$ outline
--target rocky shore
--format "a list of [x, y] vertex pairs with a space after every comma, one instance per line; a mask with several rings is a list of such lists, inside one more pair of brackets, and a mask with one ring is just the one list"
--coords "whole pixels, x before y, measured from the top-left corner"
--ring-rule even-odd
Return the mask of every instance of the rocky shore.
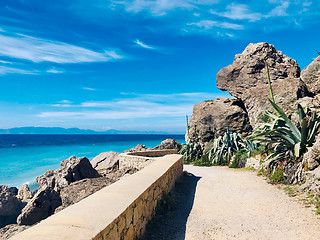
[[[78, 157], [73, 156], [62, 161], [60, 169], [47, 171], [44, 175], [36, 178], [39, 188], [32, 193], [27, 185], [23, 185], [19, 190], [15, 187], [8, 188], [7, 186], [0, 185], [0, 239], [7, 239], [55, 213], [81, 200], [106, 186], [115, 182], [129, 174], [132, 174], [141, 169], [136, 166], [119, 168], [119, 153], [115, 152], [104, 152], [95, 157], [91, 162], [85, 157]], [[138, 145], [131, 149], [124, 152], [132, 152], [171, 149], [178, 149], [182, 148], [180, 143], [172, 139], [167, 139], [157, 146], [153, 148], [147, 148], [143, 145]]]

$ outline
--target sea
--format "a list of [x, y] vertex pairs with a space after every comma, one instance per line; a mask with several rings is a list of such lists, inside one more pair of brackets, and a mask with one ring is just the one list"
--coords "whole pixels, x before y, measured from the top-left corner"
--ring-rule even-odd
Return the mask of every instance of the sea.
[[146, 145], [146, 147], [154, 147], [158, 145], [164, 140], [168, 138], [174, 139], [185, 144], [184, 135], [169, 135], [147, 134], [114, 134], [100, 135], [89, 134], [83, 135], [79, 134], [73, 135], [70, 134], [66, 135], [53, 134], [49, 135], [41, 134], [0, 134], [0, 185], [6, 185], [10, 187], [20, 187], [24, 184], [27, 183], [32, 191], [38, 188], [35, 178], [44, 174], [47, 170], [60, 168], [61, 161], [71, 156], [81, 157], [84, 156], [91, 160], [96, 156], [102, 152], [106, 152], [110, 151], [121, 152], [136, 146], [138, 144]]

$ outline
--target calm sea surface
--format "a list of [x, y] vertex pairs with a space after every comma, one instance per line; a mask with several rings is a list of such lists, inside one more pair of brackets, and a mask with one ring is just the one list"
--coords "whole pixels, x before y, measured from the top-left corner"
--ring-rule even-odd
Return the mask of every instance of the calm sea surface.
[[138, 144], [146, 145], [146, 147], [153, 147], [160, 144], [164, 139], [171, 138], [185, 144], [184, 135], [141, 135], [143, 134], [136, 135], [132, 134], [124, 135], [120, 134], [112, 135], [48, 135], [15, 135], [0, 135], [0, 185], [14, 186], [18, 187], [27, 182], [33, 190], [37, 188], [35, 178], [41, 175], [50, 169], [56, 169], [60, 167], [60, 162], [65, 159], [73, 155], [78, 157], [85, 156], [90, 160], [97, 155], [102, 152], [112, 151], [121, 152], [127, 149], [134, 147]]

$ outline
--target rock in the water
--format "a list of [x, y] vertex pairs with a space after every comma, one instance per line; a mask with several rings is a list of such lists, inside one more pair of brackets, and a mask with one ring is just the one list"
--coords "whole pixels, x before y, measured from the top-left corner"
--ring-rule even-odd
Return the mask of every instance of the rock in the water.
[[307, 85], [308, 89], [312, 94], [316, 95], [320, 93], [320, 56], [318, 56], [315, 60], [302, 71], [301, 76], [302, 81]]
[[205, 143], [210, 141], [216, 137], [214, 136], [221, 135], [226, 131], [227, 127], [232, 131], [244, 134], [248, 134], [252, 129], [247, 114], [241, 105], [241, 102], [235, 99], [231, 99], [223, 97], [214, 100], [206, 101], [196, 105], [194, 105], [192, 117], [190, 118], [189, 125], [189, 131], [190, 139], [196, 142]]
[[9, 187], [2, 185], [0, 185], [0, 227], [2, 227], [8, 224], [16, 223], [16, 219], [20, 212], [23, 206], [21, 202], [17, 197], [18, 191], [18, 189], [14, 187], [9, 188]]
[[28, 185], [26, 184], [25, 184], [20, 188], [19, 188], [17, 196], [18, 200], [19, 199], [23, 202], [28, 202], [33, 196], [31, 191], [30, 190]]
[[320, 135], [318, 135], [316, 139], [316, 141], [314, 145], [309, 149], [307, 153], [305, 153], [303, 157], [303, 161], [307, 163], [308, 167], [309, 170], [313, 170], [319, 166], [320, 164]]
[[123, 153], [131, 152], [135, 152], [146, 151], [149, 149], [144, 145], [138, 144], [137, 146], [130, 149], [124, 151]]
[[155, 150], [162, 150], [171, 149], [175, 149], [179, 151], [181, 148], [182, 147], [180, 143], [173, 139], [167, 139], [163, 141], [162, 140], [161, 144], [153, 148]]
[[272, 109], [272, 105], [268, 102], [269, 94], [265, 62], [269, 65], [269, 70], [276, 103], [286, 111], [292, 107], [299, 98], [311, 95], [305, 84], [300, 78], [300, 68], [296, 61], [282, 54], [282, 52], [276, 50], [273, 45], [266, 43], [249, 44], [242, 54], [236, 55], [233, 64], [226, 67], [220, 70], [217, 75], [217, 87], [222, 90], [227, 91], [233, 96], [242, 100], [248, 114], [252, 126], [254, 127], [260, 117], [264, 114], [266, 110]]
[[99, 155], [92, 159], [91, 164], [92, 165], [94, 169], [98, 170], [101, 169], [105, 169], [110, 170], [118, 168], [119, 164], [119, 157], [118, 159], [119, 153], [115, 152], [103, 152], [105, 153], [100, 153]]
[[73, 156], [61, 162], [61, 167], [57, 170], [50, 170], [46, 172], [43, 176], [35, 178], [37, 181], [40, 187], [44, 186], [58, 190], [68, 185], [73, 182], [86, 178], [94, 178], [99, 177], [98, 173], [92, 166], [89, 161], [86, 157], [82, 157], [78, 158]]
[[18, 217], [16, 222], [20, 225], [32, 225], [38, 222], [39, 221], [44, 219], [53, 214], [56, 208], [60, 206], [62, 203], [59, 193], [54, 190], [54, 189], [47, 187], [43, 186], [45, 187], [40, 188], [35, 195], [28, 203], [23, 209], [21, 213]]

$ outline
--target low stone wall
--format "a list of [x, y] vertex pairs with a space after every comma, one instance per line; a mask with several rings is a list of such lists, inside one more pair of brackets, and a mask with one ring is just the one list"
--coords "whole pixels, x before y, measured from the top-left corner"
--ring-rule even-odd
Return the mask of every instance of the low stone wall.
[[155, 157], [160, 157], [171, 154], [176, 154], [179, 152], [178, 151], [174, 149], [171, 149], [167, 150], [157, 150], [149, 151], [131, 152], [123, 153], [119, 155], [119, 167], [120, 169], [125, 168], [137, 168], [139, 171], [153, 161]]
[[58, 239], [79, 240], [87, 240], [92, 239], [96, 240], [117, 239], [134, 239], [139, 237], [144, 233], [147, 222], [151, 219], [154, 214], [156, 206], [163, 193], [171, 190], [175, 183], [176, 179], [182, 175], [183, 169], [183, 163], [182, 156], [177, 154], [172, 154], [161, 157], [153, 158], [153, 162], [135, 174], [128, 176], [73, 205], [44, 220], [35, 226], [15, 236], [10, 239], [17, 240], [54, 240]]

